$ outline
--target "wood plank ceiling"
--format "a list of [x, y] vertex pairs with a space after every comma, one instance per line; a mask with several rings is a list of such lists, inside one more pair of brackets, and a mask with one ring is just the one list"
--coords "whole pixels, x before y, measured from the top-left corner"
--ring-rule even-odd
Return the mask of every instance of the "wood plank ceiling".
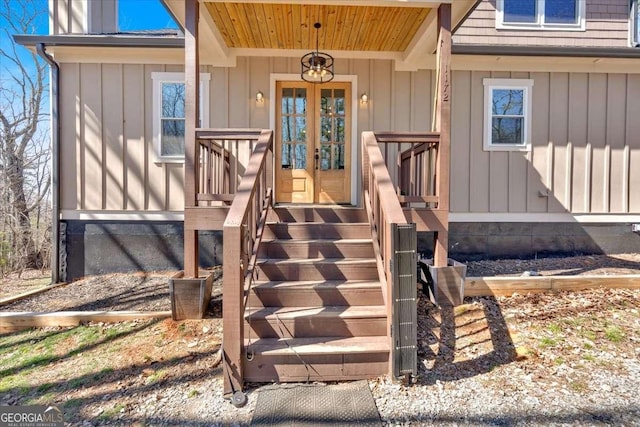
[[236, 2], [205, 2], [205, 6], [215, 23], [227, 46], [231, 48], [282, 49], [315, 49], [316, 34], [313, 24], [319, 21], [322, 25], [319, 34], [319, 50], [376, 51], [404, 51], [430, 11], [428, 8], [373, 6], [353, 6], [302, 4], [279, 4]]

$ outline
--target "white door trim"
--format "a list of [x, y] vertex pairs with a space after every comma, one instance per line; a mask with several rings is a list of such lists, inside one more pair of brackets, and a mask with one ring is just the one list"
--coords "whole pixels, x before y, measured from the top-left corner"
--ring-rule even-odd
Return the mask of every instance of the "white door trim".
[[[351, 176], [351, 204], [357, 207], [360, 194], [357, 190], [357, 181], [359, 168], [358, 165], [358, 142], [357, 133], [358, 125], [357, 121], [358, 115], [357, 79], [357, 75], [336, 75], [333, 80], [336, 82], [347, 82], [351, 83]], [[277, 97], [276, 90], [276, 81], [298, 81], [301, 79], [300, 74], [270, 73], [269, 104], [269, 127], [275, 131], [276, 127], [276, 102]], [[275, 166], [274, 168], [274, 183], [275, 181]]]

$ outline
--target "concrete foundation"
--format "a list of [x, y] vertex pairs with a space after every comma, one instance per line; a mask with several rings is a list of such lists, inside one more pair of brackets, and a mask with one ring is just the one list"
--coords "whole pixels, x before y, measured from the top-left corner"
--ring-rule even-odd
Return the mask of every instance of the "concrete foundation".
[[[574, 223], [519, 223], [451, 223], [449, 237], [449, 256], [460, 261], [484, 259], [515, 258], [523, 259], [548, 256], [566, 256], [570, 255], [631, 253], [640, 251], [640, 235], [632, 231], [631, 224], [596, 224]], [[419, 253], [427, 257], [432, 257], [432, 233], [419, 233], [418, 246]]]
[[[451, 223], [449, 238], [449, 256], [459, 261], [483, 259], [514, 258], [528, 259], [536, 257], [640, 252], [640, 235], [632, 231], [631, 224], [538, 223]], [[89, 221], [71, 220], [63, 222], [62, 249], [63, 271], [66, 266], [66, 276], [62, 280], [70, 280], [87, 275], [121, 272], [183, 269], [183, 223], [178, 221], [165, 222], [147, 221]], [[205, 267], [222, 264], [222, 231], [217, 231], [200, 232], [200, 266]], [[432, 257], [433, 239], [432, 233], [418, 233], [418, 251], [422, 257]]]
[[[75, 221], [65, 221], [65, 233], [62, 239], [66, 256], [66, 278], [62, 279], [68, 281], [82, 276], [115, 272], [147, 271], [162, 270], [183, 270], [183, 222], [133, 221]], [[202, 268], [222, 264], [222, 232], [206, 231], [200, 233], [199, 261]]]

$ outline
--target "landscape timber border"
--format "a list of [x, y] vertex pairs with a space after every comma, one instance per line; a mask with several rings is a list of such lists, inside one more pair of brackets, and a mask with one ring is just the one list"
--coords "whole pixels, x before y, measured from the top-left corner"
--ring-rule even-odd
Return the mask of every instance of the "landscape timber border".
[[[616, 289], [640, 289], [640, 275], [586, 275], [582, 276], [526, 276], [488, 277], [466, 277], [464, 291], [464, 297], [493, 296], [510, 296], [516, 293], [521, 294], [551, 292], [572, 291], [603, 288]], [[117, 322], [137, 320], [171, 318], [171, 310], [165, 311], [71, 311], [49, 312], [0, 312], [0, 334], [8, 333], [36, 327], [68, 327], [90, 322]], [[65, 284], [61, 284], [47, 287], [0, 300], [0, 306], [8, 304], [8, 299], [12, 302], [35, 295]]]

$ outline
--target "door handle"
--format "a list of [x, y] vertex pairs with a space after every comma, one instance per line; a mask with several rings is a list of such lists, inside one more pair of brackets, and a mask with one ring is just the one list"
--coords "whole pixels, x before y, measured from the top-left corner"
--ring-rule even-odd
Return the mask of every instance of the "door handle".
[[315, 157], [314, 155], [315, 161], [315, 169], [318, 170], [319, 168], [318, 161], [319, 163], [319, 150], [317, 147], [315, 150]]

